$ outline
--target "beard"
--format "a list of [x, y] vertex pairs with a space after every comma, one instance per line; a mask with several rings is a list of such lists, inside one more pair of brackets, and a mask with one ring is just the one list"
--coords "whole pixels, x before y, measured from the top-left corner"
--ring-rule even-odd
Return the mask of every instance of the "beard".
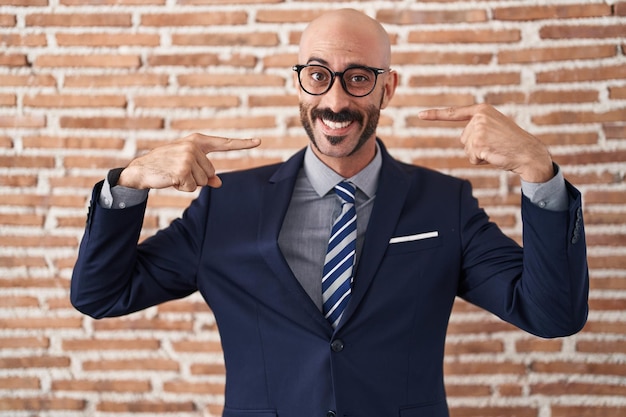
[[[313, 125], [315, 120], [326, 120], [339, 123], [348, 122], [358, 123], [361, 127], [362, 131], [355, 146], [347, 156], [353, 155], [375, 134], [380, 116], [380, 107], [373, 105], [367, 107], [364, 114], [354, 110], [345, 109], [337, 113], [327, 108], [322, 109], [313, 107], [300, 103], [300, 116], [301, 122], [312, 144], [321, 152], [316, 139]], [[330, 136], [326, 135], [326, 140], [332, 145], [338, 145], [346, 139], [346, 136]], [[364, 126], [364, 120], [368, 121]]]

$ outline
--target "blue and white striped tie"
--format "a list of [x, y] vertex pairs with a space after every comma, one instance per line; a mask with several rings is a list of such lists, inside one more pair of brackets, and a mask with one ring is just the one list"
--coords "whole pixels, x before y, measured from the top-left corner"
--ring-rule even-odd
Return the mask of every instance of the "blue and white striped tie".
[[356, 223], [356, 211], [354, 200], [356, 188], [350, 183], [345, 181], [335, 185], [335, 192], [342, 201], [342, 211], [333, 224], [323, 270], [322, 287], [323, 313], [332, 326], [336, 327], [349, 300], [350, 296], [356, 250], [356, 238], [357, 234]]

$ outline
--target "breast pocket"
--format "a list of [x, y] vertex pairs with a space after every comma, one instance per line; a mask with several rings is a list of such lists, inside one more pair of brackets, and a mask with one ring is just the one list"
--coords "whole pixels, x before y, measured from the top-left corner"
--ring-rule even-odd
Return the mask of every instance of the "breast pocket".
[[421, 233], [397, 236], [390, 239], [387, 251], [387, 255], [402, 254], [402, 253], [415, 252], [440, 246], [442, 243], [442, 239], [438, 231], [430, 231]]

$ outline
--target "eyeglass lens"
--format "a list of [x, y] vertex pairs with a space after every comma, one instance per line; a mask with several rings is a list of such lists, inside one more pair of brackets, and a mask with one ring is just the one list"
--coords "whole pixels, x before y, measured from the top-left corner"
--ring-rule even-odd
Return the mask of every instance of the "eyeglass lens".
[[[369, 94], [374, 89], [376, 82], [376, 75], [374, 71], [368, 68], [362, 67], [353, 67], [346, 70], [341, 76], [343, 86], [349, 94], [356, 96], [364, 96]], [[326, 67], [318, 65], [311, 65], [303, 67], [299, 74], [299, 77], [302, 88], [309, 94], [318, 95], [323, 94], [330, 89], [334, 76], [332, 72]]]

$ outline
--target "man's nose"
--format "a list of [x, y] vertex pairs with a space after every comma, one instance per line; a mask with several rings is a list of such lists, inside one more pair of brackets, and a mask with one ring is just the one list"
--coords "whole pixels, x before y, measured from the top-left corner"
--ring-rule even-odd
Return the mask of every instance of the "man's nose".
[[322, 101], [321, 106], [328, 108], [333, 111], [337, 113], [346, 108], [347, 108], [351, 97], [344, 89], [340, 79], [336, 77], [331, 87], [322, 97]]

